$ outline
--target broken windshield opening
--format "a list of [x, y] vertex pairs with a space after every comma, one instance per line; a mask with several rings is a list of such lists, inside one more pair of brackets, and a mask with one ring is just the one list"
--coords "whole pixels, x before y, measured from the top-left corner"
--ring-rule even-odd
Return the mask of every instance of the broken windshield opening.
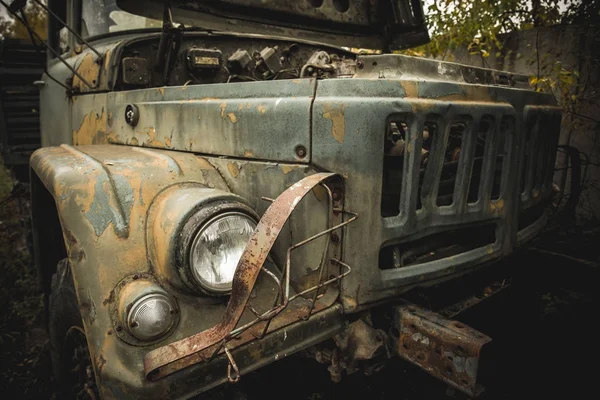
[[163, 25], [161, 21], [132, 14], [122, 10], [118, 7], [115, 0], [87, 0], [81, 2], [81, 35], [85, 38], [115, 32], [138, 29], [149, 28], [159, 28]]

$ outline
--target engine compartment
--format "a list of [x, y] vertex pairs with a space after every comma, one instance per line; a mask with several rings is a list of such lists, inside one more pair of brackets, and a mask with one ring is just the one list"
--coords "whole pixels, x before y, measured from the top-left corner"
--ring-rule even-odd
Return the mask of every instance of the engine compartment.
[[172, 38], [168, 41], [166, 49], [162, 49], [160, 35], [136, 39], [125, 44], [119, 61], [117, 77], [115, 81], [115, 90], [127, 90], [167, 86], [179, 86], [183, 85], [294, 79], [309, 77], [322, 78], [332, 78], [353, 77], [357, 68], [356, 55], [344, 49], [309, 43], [270, 39], [262, 36], [235, 36], [188, 32]]

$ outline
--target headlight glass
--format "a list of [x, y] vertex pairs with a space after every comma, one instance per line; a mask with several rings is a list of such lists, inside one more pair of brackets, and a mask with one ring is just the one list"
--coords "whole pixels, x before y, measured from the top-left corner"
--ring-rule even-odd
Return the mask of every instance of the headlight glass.
[[233, 277], [238, 263], [249, 239], [256, 226], [255, 221], [243, 213], [228, 213], [215, 217], [202, 227], [193, 240], [190, 250], [190, 266], [192, 274], [197, 283], [204, 289], [215, 294], [225, 294], [231, 291]]

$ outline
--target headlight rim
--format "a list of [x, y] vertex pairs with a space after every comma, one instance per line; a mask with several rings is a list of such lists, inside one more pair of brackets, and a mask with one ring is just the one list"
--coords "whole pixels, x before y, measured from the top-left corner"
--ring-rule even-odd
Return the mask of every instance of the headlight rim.
[[193, 272], [190, 258], [192, 247], [194, 240], [203, 228], [220, 217], [227, 214], [236, 213], [246, 216], [258, 225], [259, 218], [256, 212], [251, 208], [245, 204], [234, 200], [227, 199], [225, 200], [218, 200], [200, 205], [190, 216], [183, 225], [177, 237], [175, 259], [176, 267], [182, 280], [193, 292], [207, 296], [219, 298], [228, 296], [230, 291], [219, 293], [203, 287], [195, 278]]
[[[180, 322], [181, 311], [178, 298], [170, 292], [163, 286], [160, 283], [152, 273], [142, 271], [128, 275], [118, 282], [112, 291], [110, 297], [112, 300], [108, 302], [109, 311], [112, 328], [109, 332], [109, 335], [113, 334], [128, 345], [143, 347], [167, 340], [170, 336], [177, 328]], [[135, 303], [148, 295], [157, 293], [166, 297], [173, 311], [172, 316], [173, 322], [169, 328], [164, 334], [152, 339], [147, 340], [141, 339], [132, 334], [129, 324], [128, 317]]]

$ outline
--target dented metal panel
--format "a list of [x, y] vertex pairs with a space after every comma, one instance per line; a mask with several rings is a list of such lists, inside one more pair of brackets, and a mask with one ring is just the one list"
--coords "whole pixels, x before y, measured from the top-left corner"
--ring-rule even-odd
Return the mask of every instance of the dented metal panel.
[[[245, 158], [306, 163], [310, 158], [310, 127], [307, 123], [310, 118], [310, 109], [316, 84], [314, 79], [199, 85], [146, 89], [129, 92], [109, 93], [108, 112], [112, 116], [108, 138], [110, 143], [135, 145]], [[134, 126], [128, 125], [125, 119], [125, 110], [128, 104], [134, 104], [139, 110], [139, 122]], [[298, 146], [304, 147], [309, 153], [300, 158], [295, 152]]]

